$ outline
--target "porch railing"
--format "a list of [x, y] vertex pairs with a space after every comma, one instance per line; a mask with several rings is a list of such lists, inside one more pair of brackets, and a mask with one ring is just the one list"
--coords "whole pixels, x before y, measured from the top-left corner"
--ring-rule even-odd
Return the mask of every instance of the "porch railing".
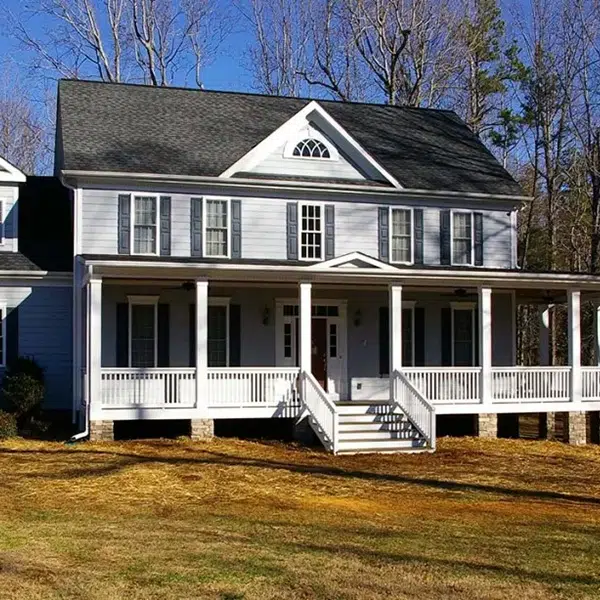
[[584, 367], [581, 369], [582, 383], [582, 399], [585, 401], [600, 401], [600, 367]]
[[570, 377], [571, 371], [570, 367], [493, 367], [492, 372], [492, 403], [561, 402], [570, 400]]
[[196, 401], [195, 368], [145, 368], [141, 369], [129, 368], [101, 368], [101, 393], [102, 405], [107, 408], [132, 407], [193, 407]]
[[285, 405], [299, 404], [297, 380], [299, 376], [299, 368], [277, 368], [273, 367], [255, 368], [236, 368], [209, 368], [207, 386], [208, 403], [209, 407], [271, 407]]
[[481, 368], [477, 367], [422, 367], [414, 368], [410, 367], [401, 369], [407, 379], [420, 393], [432, 403], [459, 404], [470, 404], [480, 402], [480, 380]]
[[313, 429], [325, 447], [337, 454], [339, 437], [339, 417], [336, 406], [329, 398], [312, 373], [303, 372], [301, 375], [302, 397], [303, 405], [310, 414], [311, 418], [315, 421], [311, 425]]
[[394, 370], [392, 377], [392, 404], [397, 405], [406, 415], [424, 438], [430, 449], [435, 450], [436, 444], [436, 417], [435, 408], [428, 400], [410, 381], [404, 374]]

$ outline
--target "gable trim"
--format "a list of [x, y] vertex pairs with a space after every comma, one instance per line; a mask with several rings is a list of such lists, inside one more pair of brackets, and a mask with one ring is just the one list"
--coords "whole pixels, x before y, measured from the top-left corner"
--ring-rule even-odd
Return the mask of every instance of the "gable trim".
[[229, 178], [238, 172], [246, 172], [250, 171], [280, 145], [286, 143], [289, 137], [294, 135], [299, 127], [311, 113], [317, 113], [364, 159], [386, 179], [394, 188], [402, 189], [402, 185], [385, 169], [338, 123], [315, 101], [313, 100], [292, 117], [258, 144], [251, 150], [222, 173], [219, 178]]
[[5, 159], [0, 156], [0, 182], [5, 182], [22, 183], [26, 181], [26, 177], [25, 174]]
[[[374, 269], [389, 272], [394, 272], [398, 270], [397, 268], [389, 264], [376, 259], [357, 251], [355, 251], [329, 260], [323, 261], [315, 265], [311, 265], [305, 268], [310, 268], [313, 270], [327, 270], [339, 268], [343, 268], [344, 264], [354, 261], [359, 261], [368, 265], [369, 270]], [[360, 270], [360, 268], [352, 267], [353, 270]]]

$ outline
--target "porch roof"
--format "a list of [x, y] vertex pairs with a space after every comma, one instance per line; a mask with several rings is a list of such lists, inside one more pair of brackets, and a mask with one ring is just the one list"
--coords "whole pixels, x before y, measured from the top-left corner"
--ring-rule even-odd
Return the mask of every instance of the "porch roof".
[[491, 269], [466, 267], [422, 265], [404, 266], [391, 265], [359, 253], [352, 253], [346, 256], [319, 263], [308, 263], [300, 261], [243, 259], [229, 260], [193, 257], [169, 257], [114, 255], [85, 255], [81, 257], [88, 269], [88, 275], [93, 275], [121, 279], [154, 279], [185, 280], [204, 279], [235, 282], [296, 283], [302, 281], [311, 281], [317, 283], [371, 285], [386, 285], [393, 282], [411, 287], [452, 287], [457, 288], [486, 286], [508, 290], [528, 290], [533, 292], [532, 301], [561, 302], [567, 289], [579, 289], [587, 293], [587, 299], [597, 295], [600, 299], [600, 275], [577, 273], [524, 271], [513, 269]]

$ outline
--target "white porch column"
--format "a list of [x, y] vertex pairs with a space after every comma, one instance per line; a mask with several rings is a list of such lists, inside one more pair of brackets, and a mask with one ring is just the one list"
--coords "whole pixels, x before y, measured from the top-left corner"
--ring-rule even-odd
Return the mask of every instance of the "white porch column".
[[196, 384], [196, 406], [199, 416], [206, 414], [208, 409], [207, 362], [208, 315], [208, 281], [204, 280], [197, 280], [196, 283]]
[[582, 387], [581, 374], [581, 316], [580, 312], [581, 306], [580, 290], [568, 290], [568, 343], [569, 365], [571, 368], [571, 402], [577, 402], [581, 400]]
[[539, 307], [539, 333], [538, 356], [540, 366], [550, 366], [551, 362], [550, 353], [550, 305], [543, 305]]
[[478, 291], [479, 300], [478, 304], [479, 314], [479, 362], [481, 369], [480, 394], [482, 403], [491, 403], [492, 399], [492, 308], [491, 302], [492, 294], [491, 288], [480, 287]]
[[312, 357], [311, 353], [312, 331], [312, 302], [311, 298], [312, 284], [307, 282], [302, 282], [299, 286], [299, 297], [300, 337], [299, 343], [300, 357], [299, 364], [301, 372], [312, 373]]
[[392, 284], [389, 288], [389, 336], [390, 350], [389, 354], [390, 358], [390, 383], [391, 381], [391, 375], [396, 371], [402, 371], [402, 285]]
[[594, 306], [594, 358], [596, 366], [600, 366], [600, 302], [596, 302]]
[[101, 391], [102, 383], [101, 379], [102, 323], [102, 279], [96, 277], [91, 279], [88, 284], [88, 360], [87, 365], [89, 392], [88, 401], [90, 404], [90, 414], [91, 420], [101, 419]]

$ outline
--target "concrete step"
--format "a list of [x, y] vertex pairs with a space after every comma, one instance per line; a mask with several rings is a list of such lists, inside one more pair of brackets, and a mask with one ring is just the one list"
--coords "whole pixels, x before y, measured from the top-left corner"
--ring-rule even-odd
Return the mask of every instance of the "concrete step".
[[396, 420], [391, 422], [344, 422], [340, 421], [339, 428], [340, 433], [346, 432], [363, 431], [411, 431], [414, 429], [411, 423], [406, 420]]
[[380, 414], [390, 414], [392, 410], [388, 402], [370, 402], [366, 403], [358, 402], [354, 403], [339, 403], [336, 405], [338, 413], [341, 415]]
[[361, 440], [346, 440], [338, 442], [338, 453], [350, 453], [369, 452], [373, 453], [386, 452], [416, 451], [421, 450], [428, 450], [420, 440], [400, 440], [365, 439]]
[[364, 413], [353, 415], [343, 414], [339, 415], [339, 420], [340, 424], [349, 424], [353, 423], [358, 424], [384, 424], [404, 422], [408, 422], [407, 418], [404, 414], [400, 413], [372, 414]]

